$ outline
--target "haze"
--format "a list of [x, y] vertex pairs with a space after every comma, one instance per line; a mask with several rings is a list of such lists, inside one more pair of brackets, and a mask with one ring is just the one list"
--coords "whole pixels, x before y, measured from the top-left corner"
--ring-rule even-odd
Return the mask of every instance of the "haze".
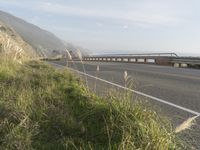
[[29, 22], [39, 26], [54, 33], [59, 37], [64, 40], [88, 49], [94, 54], [105, 53], [132, 53], [155, 52], [175, 52], [182, 55], [191, 55], [195, 56], [200, 55], [200, 41], [199, 43], [200, 35], [200, 8], [199, 10], [200, 1], [196, 0], [170, 0], [166, 1], [162, 0], [101, 0], [66, 0], [47, 0], [0, 0], [0, 9], [22, 18]]

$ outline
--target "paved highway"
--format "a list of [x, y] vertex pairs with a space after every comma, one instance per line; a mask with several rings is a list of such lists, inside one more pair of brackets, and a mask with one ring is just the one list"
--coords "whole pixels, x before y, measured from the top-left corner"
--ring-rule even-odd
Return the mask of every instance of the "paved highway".
[[[98, 77], [117, 84], [124, 86], [124, 78], [123, 80], [124, 71], [127, 71], [133, 80], [134, 85], [133, 89], [144, 93], [167, 101], [176, 105], [190, 109], [197, 112], [200, 112], [200, 70], [191, 69], [183, 68], [176, 68], [165, 66], [148, 65], [142, 64], [125, 63], [89, 62], [84, 62], [84, 65], [86, 73], [92, 75], [96, 76], [97, 74], [96, 69], [98, 64], [100, 70], [98, 73]], [[165, 114], [171, 118], [175, 125], [180, 124], [184, 120], [193, 115], [185, 112], [176, 108], [175, 108], [154, 102], [162, 109]], [[196, 141], [196, 146], [200, 149], [199, 145], [200, 141], [200, 129], [199, 125], [200, 121], [200, 117], [197, 120], [197, 125], [191, 131], [190, 129], [188, 133], [193, 142]], [[80, 62], [69, 63], [69, 67], [76, 69], [83, 72], [83, 68]], [[61, 65], [66, 65], [66, 60], [59, 61], [53, 62]], [[104, 84], [99, 83], [106, 91]], [[90, 81], [94, 84], [95, 81]], [[188, 140], [188, 136], [186, 139]]]
[[[124, 71], [127, 71], [129, 76], [133, 79], [134, 86], [134, 90], [140, 91], [155, 97], [163, 99], [170, 102], [190, 109], [195, 111], [200, 112], [200, 70], [179, 68], [175, 68], [166, 66], [147, 65], [143, 64], [123, 63], [116, 63], [94, 62], [84, 62], [85, 70], [87, 74], [96, 75], [96, 69], [98, 64], [100, 70], [98, 74], [98, 77], [124, 86], [124, 78], [123, 80]], [[70, 67], [83, 71], [82, 65], [78, 62], [70, 63]], [[63, 59], [63, 61], [55, 62], [62, 65], [64, 65], [67, 63]]]

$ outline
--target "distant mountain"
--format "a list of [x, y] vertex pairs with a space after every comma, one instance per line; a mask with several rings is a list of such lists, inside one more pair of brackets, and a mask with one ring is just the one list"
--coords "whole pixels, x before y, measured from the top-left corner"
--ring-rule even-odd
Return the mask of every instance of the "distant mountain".
[[56, 54], [56, 55], [60, 53], [61, 55], [64, 52], [66, 47], [64, 43], [58, 38], [53, 34], [36, 26], [25, 21], [12, 15], [2, 11], [0, 11], [0, 22], [1, 22], [5, 25], [15, 32], [26, 42], [35, 50], [38, 55], [43, 56], [51, 56]]

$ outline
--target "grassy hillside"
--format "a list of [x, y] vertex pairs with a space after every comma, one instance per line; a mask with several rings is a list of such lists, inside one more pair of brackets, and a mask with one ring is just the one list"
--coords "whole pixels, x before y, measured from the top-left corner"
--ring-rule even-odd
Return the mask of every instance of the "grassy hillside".
[[62, 54], [65, 49], [65, 46], [62, 41], [58, 38], [52, 33], [42, 29], [37, 26], [34, 25], [25, 21], [20, 18], [14, 16], [8, 13], [4, 12], [0, 10], [0, 21], [9, 26], [16, 32], [17, 32], [20, 37], [28, 44], [33, 48], [38, 55], [50, 56], [54, 56], [53, 51], [55, 51]]
[[0, 21], [0, 55], [8, 56], [13, 59], [17, 60], [25, 58], [31, 58], [36, 57], [38, 56], [31, 46], [27, 43], [11, 28], [4, 24]]
[[1, 59], [0, 62], [0, 143], [0, 149], [19, 150], [43, 149], [62, 150], [66, 149], [97, 150], [107, 149], [112, 150], [173, 150], [182, 149], [177, 141], [174, 133], [171, 127], [165, 122], [153, 111], [149, 110], [140, 104], [131, 104], [129, 100], [121, 101], [114, 97], [104, 98], [97, 97], [86, 90], [79, 79], [75, 78], [70, 72], [62, 70], [57, 70], [43, 63], [34, 61], [25, 63], [20, 65], [12, 61], [6, 61]]

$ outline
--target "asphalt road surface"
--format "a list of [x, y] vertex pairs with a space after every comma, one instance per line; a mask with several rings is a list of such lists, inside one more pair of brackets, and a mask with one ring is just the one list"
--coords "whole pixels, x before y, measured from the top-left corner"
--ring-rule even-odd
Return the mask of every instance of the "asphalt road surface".
[[[84, 62], [84, 65], [86, 73], [96, 76], [96, 70], [98, 65], [100, 70], [98, 73], [98, 77], [124, 86], [124, 71], [126, 71], [133, 81], [134, 90], [140, 91], [155, 97], [163, 99], [170, 102], [190, 109], [195, 111], [200, 112], [200, 70], [191, 69], [177, 68], [169, 67], [165, 66], [147, 65], [143, 64], [123, 63], [88, 62], [87, 62]], [[74, 62], [74, 64], [69, 62], [69, 66], [73, 68], [78, 70], [83, 71], [82, 65], [78, 62]], [[66, 63], [63, 59], [63, 61], [55, 62], [62, 65], [66, 65]]]
[[[144, 93], [164, 100], [182, 107], [184, 107], [197, 112], [200, 112], [200, 70], [191, 69], [187, 68], [175, 68], [167, 66], [161, 66], [141, 64], [126, 63], [102, 62], [84, 62], [84, 68], [86, 73], [92, 75], [97, 76], [102, 79], [124, 86], [124, 71], [127, 71], [128, 75], [131, 77], [133, 85], [133, 89]], [[171, 118], [175, 125], [179, 124], [186, 119], [194, 115], [183, 111], [176, 108], [155, 102], [155, 104], [159, 106], [164, 113]], [[200, 118], [198, 118], [196, 125], [192, 129], [188, 131], [190, 141], [195, 142], [197, 149], [200, 149], [200, 126], [199, 128]], [[71, 62], [67, 64], [70, 67], [83, 72], [83, 65], [79, 62]], [[66, 66], [66, 61], [64, 60], [52, 62], [54, 63]], [[99, 83], [104, 90], [106, 85]], [[185, 136], [188, 141], [188, 136], [183, 134], [184, 138]], [[99, 70], [97, 73], [97, 66], [99, 66]], [[92, 83], [96, 82], [89, 79]]]

